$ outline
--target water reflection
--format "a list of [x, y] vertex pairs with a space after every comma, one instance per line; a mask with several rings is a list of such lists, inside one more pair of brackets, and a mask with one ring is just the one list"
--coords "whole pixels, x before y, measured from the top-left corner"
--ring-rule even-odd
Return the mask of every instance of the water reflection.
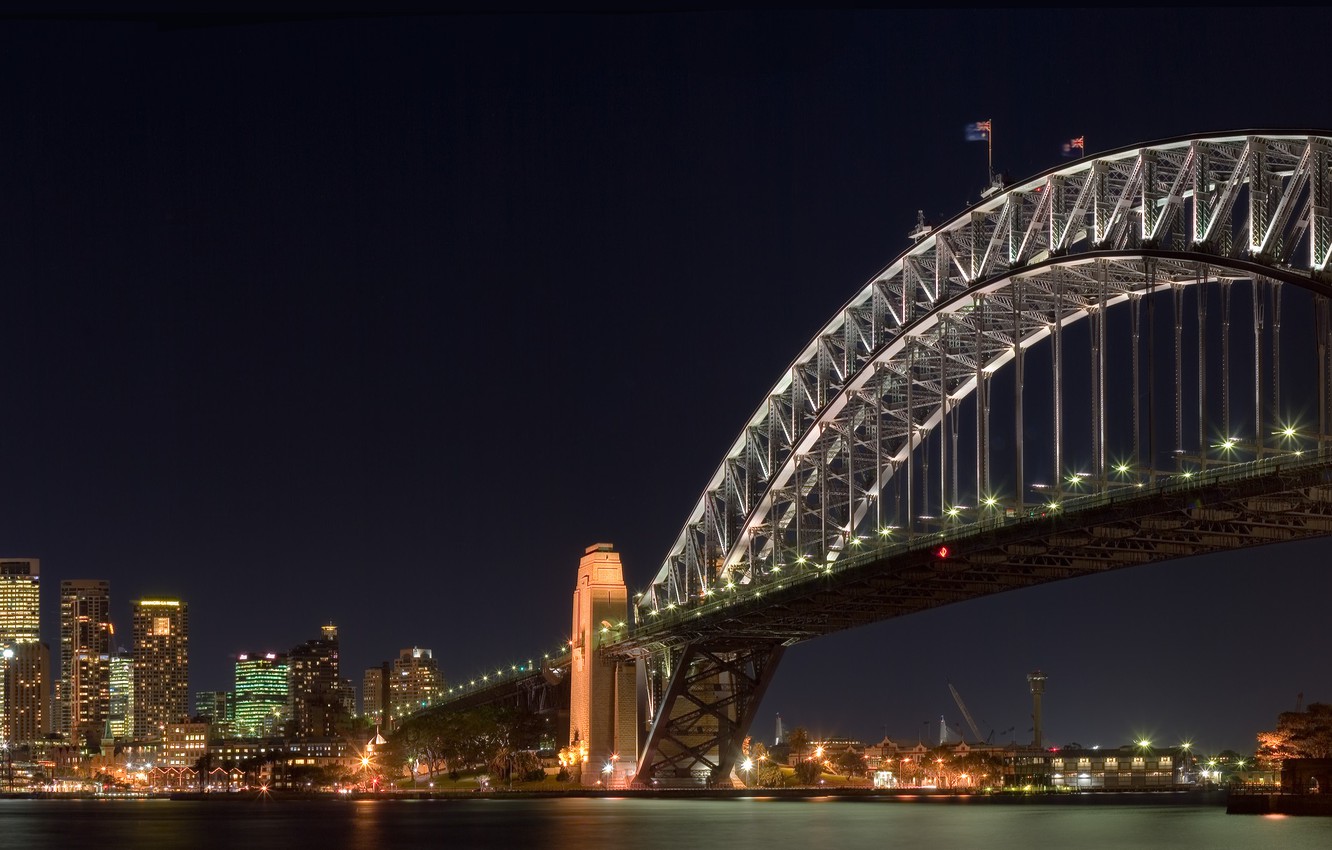
[[286, 802], [233, 800], [213, 802], [0, 800], [0, 845], [31, 850], [88, 846], [161, 850], [252, 850], [304, 848], [370, 850], [436, 847], [485, 848], [523, 847], [544, 850], [725, 848], [767, 850], [777, 847], [890, 848], [984, 848], [988, 850], [1027, 850], [1032, 847], [1076, 845], [1081, 850], [1133, 847], [1137, 850], [1204, 848], [1244, 850], [1257, 847], [1326, 850], [1328, 823], [1325, 819], [1227, 816], [1221, 808], [966, 803], [951, 805], [826, 798], [799, 800], [764, 798], [701, 800], [582, 799]]

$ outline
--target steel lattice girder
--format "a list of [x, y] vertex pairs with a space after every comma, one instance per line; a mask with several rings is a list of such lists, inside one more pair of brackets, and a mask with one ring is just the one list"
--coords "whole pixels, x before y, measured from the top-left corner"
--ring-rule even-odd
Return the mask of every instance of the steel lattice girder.
[[975, 525], [946, 540], [948, 557], [938, 558], [939, 535], [932, 535], [911, 546], [901, 545], [849, 556], [824, 573], [788, 578], [761, 591], [733, 594], [702, 609], [653, 618], [604, 651], [620, 657], [642, 657], [691, 642], [726, 639], [737, 645], [778, 641], [788, 645], [825, 634], [991, 594], [1084, 575], [1220, 551], [1332, 535], [1332, 455], [1331, 451], [1298, 458], [1286, 457], [1226, 470], [1214, 480], [1174, 481], [1149, 492], [1128, 491], [1085, 497], [1085, 505], [1032, 520]]
[[1160, 287], [1239, 279], [1285, 280], [1327, 296], [1332, 252], [1332, 138], [1326, 134], [1273, 132], [1187, 138], [1112, 152], [1045, 173], [988, 198], [935, 230], [872, 279], [811, 341], [777, 382], [727, 453], [639, 604], [640, 613], [682, 604], [731, 584], [751, 582], [787, 554], [837, 558], [851, 535], [867, 524], [886, 481], [945, 415], [986, 376], [1060, 327]]
[[656, 780], [724, 781], [732, 771], [759, 704], [785, 650], [781, 643], [770, 640], [748, 641], [727, 637], [691, 642], [677, 648], [663, 648], [658, 652], [671, 660], [654, 666], [664, 682], [649, 683], [649, 690], [660, 692], [660, 698], [649, 700], [654, 706], [652, 727], [642, 753], [634, 782], [645, 784]]

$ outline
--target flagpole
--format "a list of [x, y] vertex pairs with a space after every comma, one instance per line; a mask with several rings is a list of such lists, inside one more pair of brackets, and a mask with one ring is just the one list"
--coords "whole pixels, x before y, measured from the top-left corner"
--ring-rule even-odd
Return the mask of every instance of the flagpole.
[[993, 136], [992, 119], [986, 123], [990, 125], [987, 134], [987, 160], [990, 183], [993, 184], [994, 180], [992, 153]]

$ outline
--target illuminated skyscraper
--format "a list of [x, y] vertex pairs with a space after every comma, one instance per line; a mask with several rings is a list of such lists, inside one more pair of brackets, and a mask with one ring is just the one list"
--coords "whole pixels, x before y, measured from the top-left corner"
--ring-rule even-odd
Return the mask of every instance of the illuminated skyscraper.
[[384, 708], [387, 702], [387, 682], [389, 666], [386, 662], [383, 666], [366, 669], [363, 676], [362, 691], [363, 714], [369, 722], [388, 730], [388, 719], [384, 715]]
[[210, 724], [210, 734], [218, 738], [234, 738], [235, 696], [234, 691], [195, 691], [192, 719], [205, 720]]
[[289, 716], [289, 664], [286, 655], [278, 653], [243, 653], [238, 655], [235, 667], [235, 701], [233, 727], [234, 734], [243, 738], [271, 737], [283, 734], [283, 727]]
[[83, 744], [86, 735], [99, 738], [109, 711], [109, 664], [112, 630], [110, 619], [109, 582], [102, 580], [65, 580], [61, 582], [60, 661], [59, 704], [61, 713], [58, 730], [73, 742]]
[[289, 654], [289, 692], [293, 734], [299, 738], [335, 736], [342, 711], [338, 632], [336, 626], [329, 624], [321, 627], [321, 636], [293, 648]]
[[40, 614], [39, 593], [40, 563], [39, 559], [21, 558], [0, 559], [0, 646], [13, 644], [39, 641]]
[[12, 742], [30, 742], [39, 740], [51, 730], [51, 689], [49, 648], [40, 642], [40, 560], [25, 558], [0, 559], [0, 703], [4, 704], [0, 716], [0, 738]]
[[122, 649], [109, 657], [108, 666], [109, 676], [108, 722], [113, 739], [126, 739], [132, 736], [133, 696], [133, 659], [129, 653]]
[[415, 647], [402, 649], [391, 674], [390, 687], [391, 713], [394, 724], [406, 717], [434, 704], [442, 690], [443, 682], [431, 650]]
[[168, 724], [188, 719], [188, 605], [176, 598], [148, 598], [133, 601], [133, 620], [134, 700], [132, 729], [134, 737], [140, 740], [160, 738]]
[[30, 641], [8, 645], [0, 650], [3, 665], [4, 697], [6, 721], [2, 730], [4, 739], [13, 743], [31, 743], [41, 741], [51, 730], [51, 689], [49, 649], [44, 643]]

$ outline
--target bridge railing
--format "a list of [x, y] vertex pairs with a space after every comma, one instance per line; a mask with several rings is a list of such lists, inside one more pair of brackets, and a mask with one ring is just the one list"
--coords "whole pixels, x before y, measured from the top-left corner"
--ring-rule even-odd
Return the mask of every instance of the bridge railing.
[[[933, 549], [941, 545], [964, 542], [1000, 528], [1045, 521], [1056, 515], [1070, 515], [1155, 496], [1199, 489], [1206, 486], [1265, 477], [1280, 472], [1314, 468], [1332, 461], [1332, 448], [1293, 452], [1219, 467], [1203, 472], [1165, 473], [1153, 486], [1139, 481], [1096, 493], [1066, 494], [1057, 505], [1034, 506], [1022, 515], [1009, 516], [998, 509], [972, 522], [958, 522], [941, 531], [918, 535], [911, 539], [867, 544], [854, 537], [850, 548], [836, 552], [832, 560], [810, 561], [808, 565], [762, 583], [745, 585], [714, 593], [714, 597], [689, 606], [668, 606], [646, 614], [636, 608], [636, 619], [623, 634], [610, 635], [610, 641], [628, 638], [640, 640], [655, 633], [668, 633], [681, 623], [740, 605], [761, 604], [764, 594], [808, 585], [828, 577], [891, 557]], [[569, 664], [567, 646], [561, 645], [555, 653], [543, 653], [539, 665], [534, 659], [496, 666], [448, 688], [436, 705], [446, 704], [479, 692], [541, 673], [542, 666], [557, 668]]]
[[458, 681], [455, 685], [448, 687], [441, 696], [430, 707], [447, 704], [499, 685], [507, 684], [540, 674], [544, 668], [554, 669], [569, 665], [568, 644], [564, 644], [554, 653], [543, 653], [539, 664], [532, 657], [523, 662], [513, 662], [507, 665], [497, 665], [491, 673], [491, 668], [486, 668], [481, 672], [470, 678]]
[[1067, 494], [1057, 503], [1033, 507], [1023, 515], [1009, 516], [997, 510], [973, 522], [959, 522], [942, 530], [888, 543], [866, 544], [854, 537], [847, 548], [830, 554], [820, 563], [813, 558], [789, 574], [770, 578], [768, 582], [739, 585], [712, 593], [718, 598], [704, 599], [689, 606], [671, 605], [649, 611], [635, 610], [636, 617], [626, 636], [640, 640], [659, 632], [668, 632], [683, 622], [736, 606], [760, 601], [764, 594], [809, 584], [836, 574], [891, 557], [929, 550], [950, 543], [960, 543], [1003, 527], [1042, 522], [1056, 515], [1065, 516], [1156, 496], [1199, 489], [1205, 486], [1260, 478], [1284, 471], [1289, 472], [1326, 465], [1332, 458], [1332, 449], [1302, 450], [1245, 462], [1239, 462], [1201, 472], [1161, 473], [1164, 477], [1153, 485], [1139, 482], [1094, 493]]

